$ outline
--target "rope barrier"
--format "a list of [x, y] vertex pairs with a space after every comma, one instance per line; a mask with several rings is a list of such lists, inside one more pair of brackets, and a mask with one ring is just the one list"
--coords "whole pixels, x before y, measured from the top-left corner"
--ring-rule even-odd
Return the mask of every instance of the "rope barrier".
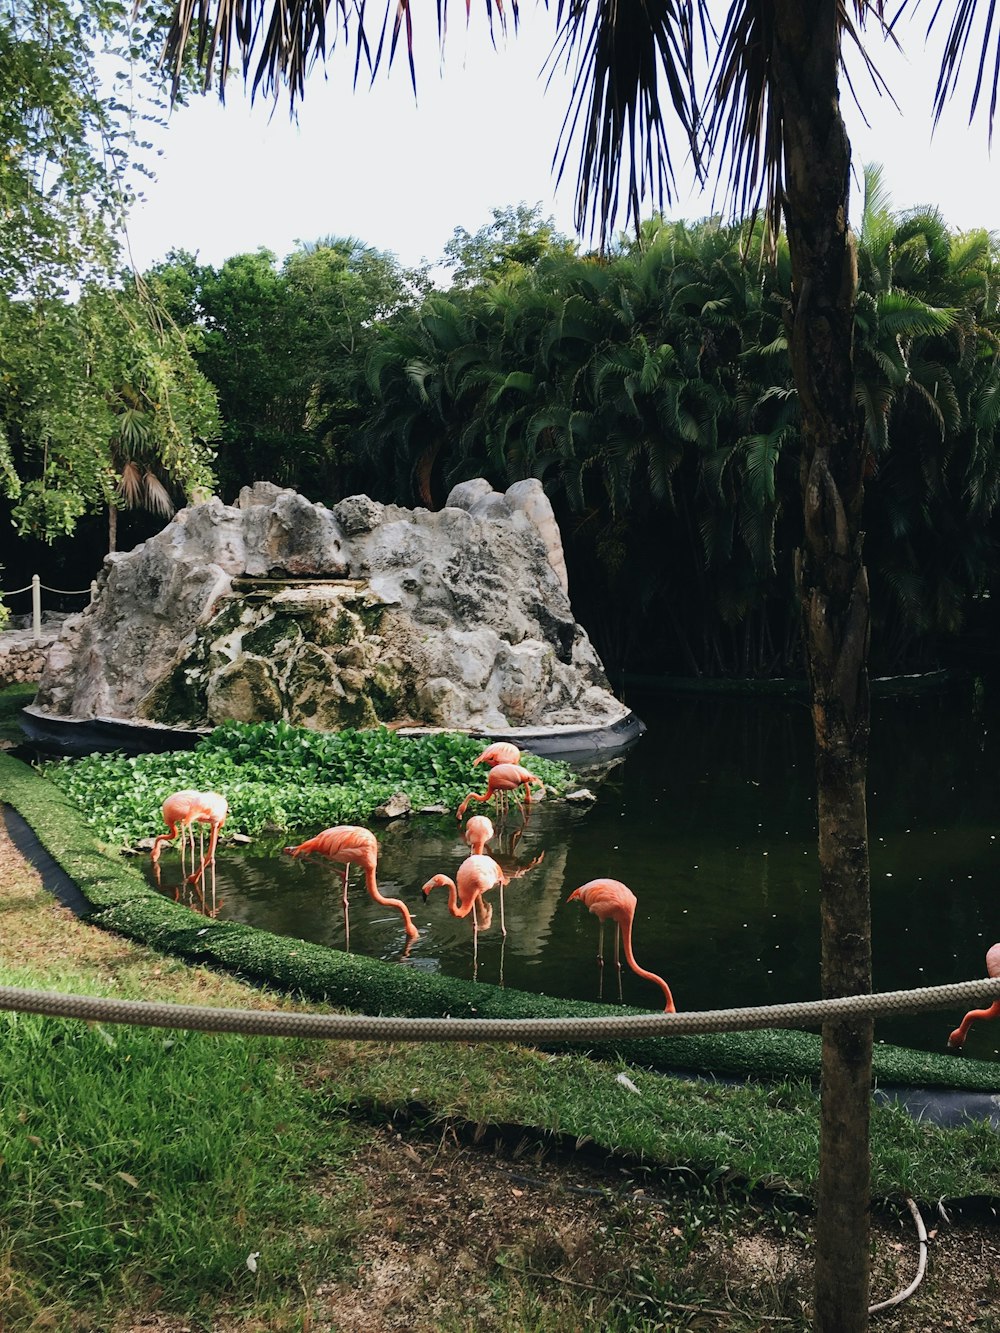
[[405, 1018], [392, 1016], [338, 1015], [247, 1010], [96, 997], [0, 986], [0, 1009], [85, 1020], [221, 1033], [342, 1040], [397, 1041], [529, 1042], [558, 1041], [580, 1042], [636, 1039], [767, 1028], [807, 1027], [849, 1017], [882, 1015], [951, 1007], [986, 998], [1000, 999], [1000, 977], [912, 990], [844, 997], [800, 1003], [686, 1013], [533, 1019], [459, 1018]]
[[[86, 589], [72, 590], [60, 589], [39, 583], [39, 587], [43, 590], [62, 595], [78, 595], [89, 594], [93, 591], [89, 585]], [[22, 588], [10, 590], [0, 590], [0, 598], [5, 598], [32, 590], [32, 583]]]
[[41, 626], [42, 618], [41, 595], [42, 590], [63, 596], [71, 596], [89, 594], [92, 603], [97, 595], [97, 583], [93, 580], [88, 588], [76, 590], [59, 589], [42, 583], [39, 575], [34, 574], [29, 585], [24, 588], [0, 592], [0, 599], [13, 596], [30, 590], [32, 595], [32, 629], [34, 640], [41, 639]]

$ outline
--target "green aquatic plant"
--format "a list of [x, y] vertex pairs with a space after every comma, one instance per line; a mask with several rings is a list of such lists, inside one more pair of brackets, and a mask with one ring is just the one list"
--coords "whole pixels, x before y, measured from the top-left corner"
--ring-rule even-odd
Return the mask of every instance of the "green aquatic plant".
[[[186, 787], [217, 791], [226, 796], [230, 809], [225, 832], [250, 835], [366, 820], [395, 793], [405, 794], [415, 809], [431, 806], [457, 807], [470, 790], [485, 788], [482, 770], [473, 766], [484, 740], [452, 732], [406, 737], [385, 727], [319, 733], [280, 721], [253, 723], [226, 722], [190, 750], [134, 756], [99, 754], [50, 762], [43, 769], [45, 775], [71, 798], [104, 841], [127, 847], [159, 827], [161, 803], [169, 793]], [[564, 794], [573, 783], [573, 771], [566, 765], [530, 755], [526, 761], [553, 796]]]

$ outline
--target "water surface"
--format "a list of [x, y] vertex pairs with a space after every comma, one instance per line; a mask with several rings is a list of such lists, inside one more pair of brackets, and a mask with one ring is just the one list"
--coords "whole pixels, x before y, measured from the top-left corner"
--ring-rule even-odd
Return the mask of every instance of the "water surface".
[[[446, 890], [436, 889], [425, 905], [419, 888], [438, 871], [453, 877], [466, 849], [453, 815], [422, 815], [375, 828], [380, 840], [379, 886], [384, 894], [405, 900], [421, 932], [404, 965], [561, 997], [609, 1000], [659, 1010], [660, 991], [625, 969], [619, 979], [612, 962], [609, 928], [603, 973], [597, 962], [598, 922], [578, 904], [566, 904], [570, 890], [599, 875], [621, 879], [638, 895], [634, 947], [639, 964], [666, 977], [680, 1010], [812, 1000], [819, 995], [819, 914], [812, 738], [808, 710], [803, 700], [640, 696], [628, 700], [648, 725], [647, 735], [594, 789], [598, 800], [587, 806], [552, 801], [534, 805], [526, 826], [514, 812], [490, 850], [508, 872], [525, 870], [505, 891], [507, 938], [501, 938], [498, 903], [474, 964], [471, 923], [448, 915]], [[892, 990], [984, 976], [986, 949], [1000, 938], [1000, 764], [997, 695], [973, 686], [931, 697], [874, 701], [869, 792], [875, 990]], [[216, 889], [219, 917], [339, 948], [345, 944], [339, 867], [321, 859], [293, 861], [279, 852], [294, 837], [219, 850]], [[390, 960], [402, 958], [405, 942], [399, 913], [369, 900], [359, 870], [351, 871], [350, 945], [352, 952]], [[939, 1012], [878, 1022], [875, 1039], [941, 1052], [961, 1013]], [[966, 1049], [978, 1058], [1000, 1059], [1000, 1022], [975, 1026]], [[161, 863], [162, 889], [173, 895], [180, 882], [178, 855], [165, 851]]]

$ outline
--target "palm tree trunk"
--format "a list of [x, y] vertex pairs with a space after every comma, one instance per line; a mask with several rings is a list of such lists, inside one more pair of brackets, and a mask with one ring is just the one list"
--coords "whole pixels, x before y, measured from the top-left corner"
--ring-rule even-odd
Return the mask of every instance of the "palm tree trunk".
[[[865, 788], [869, 726], [867, 662], [869, 611], [867, 576], [862, 562], [863, 436], [853, 399], [852, 338], [857, 275], [854, 247], [847, 225], [850, 148], [838, 105], [838, 0], [775, 0], [775, 87], [781, 90], [786, 179], [783, 206], [793, 274], [790, 352], [801, 412], [804, 531], [796, 562], [815, 729], [821, 899], [821, 983], [823, 996], [865, 993], [871, 990], [870, 892]], [[868, 1328], [870, 1163], [869, 1142], [872, 1020], [846, 1020], [824, 1025], [814, 1324], [817, 1333], [854, 1333]]]
[[115, 553], [117, 550], [117, 531], [118, 509], [114, 502], [109, 502], [108, 511], [108, 553]]

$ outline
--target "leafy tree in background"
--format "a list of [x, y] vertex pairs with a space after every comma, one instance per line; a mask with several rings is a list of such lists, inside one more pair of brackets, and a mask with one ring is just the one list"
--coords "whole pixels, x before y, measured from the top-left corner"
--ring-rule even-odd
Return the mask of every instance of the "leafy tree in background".
[[161, 115], [165, 104], [152, 74], [165, 20], [163, 5], [122, 0], [20, 0], [0, 6], [0, 396], [0, 481], [19, 531], [51, 540], [72, 533], [81, 515], [107, 505], [112, 525], [119, 505], [150, 501], [163, 513], [171, 498], [210, 481], [208, 441], [215, 429], [213, 394], [188, 357], [185, 343], [150, 304], [142, 285], [120, 276], [123, 227], [145, 172], [143, 126]]
[[493, 282], [532, 269], [542, 258], [557, 255], [569, 256], [576, 253], [577, 243], [556, 230], [553, 217], [543, 218], [538, 204], [532, 207], [523, 202], [516, 205], [492, 208], [493, 221], [471, 234], [463, 227], [456, 227], [451, 238], [444, 247], [444, 266], [452, 270], [452, 286], [464, 287]]
[[109, 549], [114, 550], [118, 508], [141, 505], [169, 515], [177, 498], [212, 486], [212, 441], [219, 427], [214, 390], [193, 365], [183, 334], [173, 324], [159, 321], [153, 308], [138, 296], [131, 282], [123, 291], [89, 284], [76, 302], [54, 297], [44, 301], [10, 301], [4, 309], [0, 350], [0, 435], [7, 443], [2, 460], [4, 490], [14, 502], [12, 515], [19, 530], [51, 540], [72, 534], [82, 515], [106, 508], [109, 518]]
[[329, 238], [301, 247], [281, 263], [267, 250], [233, 256], [216, 269], [185, 253], [173, 253], [146, 275], [147, 282], [177, 322], [187, 329], [199, 367], [217, 389], [223, 423], [218, 462], [219, 487], [225, 499], [233, 499], [240, 486], [259, 479], [296, 487], [317, 498], [329, 498], [338, 488], [356, 414], [353, 388], [371, 344], [376, 324], [409, 299], [414, 279], [391, 257], [353, 238]]

